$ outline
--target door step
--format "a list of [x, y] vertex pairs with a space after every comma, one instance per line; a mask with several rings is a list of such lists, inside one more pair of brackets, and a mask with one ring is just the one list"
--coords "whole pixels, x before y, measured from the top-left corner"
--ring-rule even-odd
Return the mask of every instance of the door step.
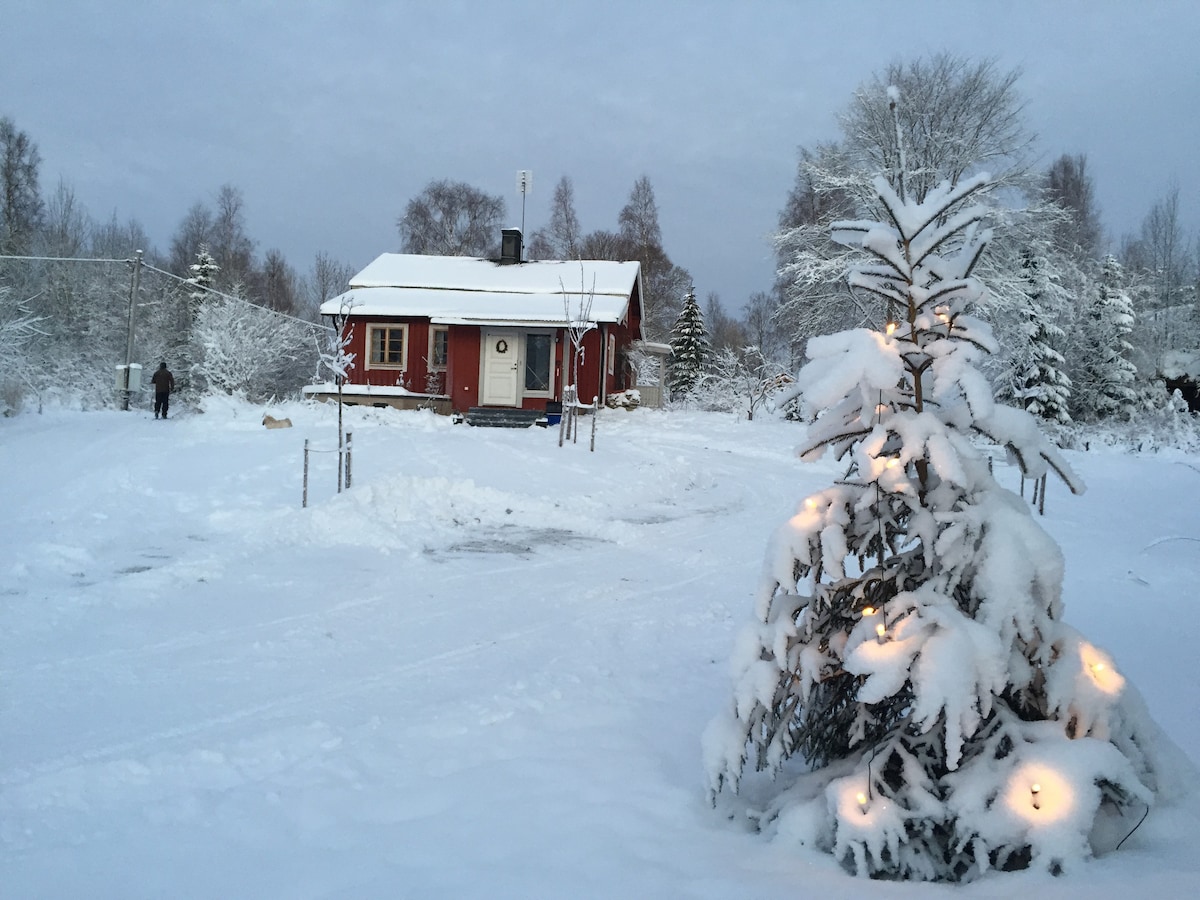
[[537, 423], [545, 414], [538, 410], [507, 408], [481, 407], [473, 407], [468, 410], [465, 419], [466, 423], [473, 426], [486, 427], [528, 428]]

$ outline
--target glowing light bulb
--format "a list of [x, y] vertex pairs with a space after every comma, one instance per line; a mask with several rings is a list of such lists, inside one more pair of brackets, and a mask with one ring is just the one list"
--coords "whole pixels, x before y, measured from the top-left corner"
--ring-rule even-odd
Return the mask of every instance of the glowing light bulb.
[[875, 630], [879, 641], [881, 644], [884, 640], [886, 633], [886, 626], [882, 623], [877, 624]]
[[864, 617], [873, 616], [876, 612], [875, 608], [872, 606], [863, 607], [862, 614]]
[[892, 322], [888, 322], [886, 326], [886, 334], [890, 336], [895, 333], [896, 327], [896, 323]]
[[866, 815], [867, 811], [868, 798], [864, 793], [860, 792], [856, 796], [857, 801], [863, 814]]
[[1124, 685], [1124, 680], [1117, 669], [1106, 655], [1093, 646], [1085, 642], [1080, 645], [1080, 653], [1083, 670], [1090, 678], [1093, 685], [1103, 693], [1115, 696], [1120, 694]]
[[813, 498], [808, 498], [805, 502], [807, 507], [810, 509], [815, 509], [817, 506], [817, 501]]
[[1030, 789], [1032, 797], [1032, 804], [1034, 809], [1040, 809], [1040, 796], [1041, 786], [1037, 783], [1032, 784]]

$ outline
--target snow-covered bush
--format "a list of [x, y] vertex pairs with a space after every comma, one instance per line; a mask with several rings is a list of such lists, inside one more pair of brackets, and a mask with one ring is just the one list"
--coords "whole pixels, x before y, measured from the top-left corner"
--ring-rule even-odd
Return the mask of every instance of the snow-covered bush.
[[859, 329], [811, 339], [797, 385], [811, 428], [802, 454], [810, 460], [829, 452], [848, 464], [844, 478], [804, 500], [769, 548], [753, 617], [737, 640], [732, 661], [733, 697], [706, 731], [704, 745], [711, 799], [732, 806], [748, 769], [766, 771], [782, 786], [755, 815], [760, 824], [832, 853], [850, 871], [870, 877], [954, 881], [970, 879], [990, 869], [1041, 867], [1056, 872], [1104, 847], [1099, 835], [1132, 828], [1153, 797], [1156, 780], [1144, 737], [1122, 703], [1123, 680], [1110, 658], [1062, 621], [1063, 555], [1021, 500], [995, 482], [975, 437], [1004, 445], [1029, 478], [1054, 470], [1076, 494], [1084, 488], [1027, 411], [999, 405], [977, 364], [996, 347], [990, 329], [967, 312], [982, 301], [985, 289], [971, 273], [991, 234], [978, 229], [983, 210], [966, 204], [988, 184], [982, 176], [934, 189], [918, 204], [880, 178], [874, 183], [887, 222], [837, 222], [832, 236], [870, 258], [848, 274], [852, 289], [898, 313], [883, 331]]
[[717, 353], [688, 396], [688, 402], [704, 410], [740, 413], [751, 421], [761, 408], [772, 408], [772, 399], [793, 380], [777, 366], [767, 361], [757, 346], [749, 346], [736, 351], [727, 347]]
[[1200, 453], [1200, 416], [1190, 411], [1187, 403], [1178, 390], [1169, 393], [1161, 382], [1152, 382], [1135, 393], [1133, 405], [1136, 414], [1128, 418], [1115, 415], [1087, 425], [1078, 425], [1058, 431], [1059, 446], [1082, 450], [1107, 447], [1138, 453], [1156, 453], [1168, 450], [1179, 450], [1190, 453]]
[[635, 409], [640, 405], [641, 401], [640, 392], [634, 388], [611, 394], [606, 397], [606, 404], [609, 408], [630, 410]]
[[10, 415], [20, 411], [25, 391], [24, 370], [27, 364], [26, 348], [38, 330], [38, 318], [22, 306], [9, 304], [9, 289], [0, 287], [0, 414]]
[[193, 342], [200, 350], [192, 372], [207, 390], [241, 394], [253, 399], [292, 392], [303, 380], [302, 371], [313, 369], [315, 348], [312, 326], [276, 313], [235, 296], [215, 295], [200, 308], [192, 333]]

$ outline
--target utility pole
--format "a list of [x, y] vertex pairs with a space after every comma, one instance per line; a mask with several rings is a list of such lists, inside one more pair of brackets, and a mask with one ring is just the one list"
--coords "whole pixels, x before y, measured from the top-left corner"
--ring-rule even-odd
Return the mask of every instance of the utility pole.
[[138, 298], [143, 251], [137, 249], [133, 262], [133, 270], [129, 301], [127, 323], [127, 341], [124, 373], [125, 387], [123, 394], [122, 409], [128, 411], [130, 404], [130, 378], [134, 343], [135, 325], [135, 314]]

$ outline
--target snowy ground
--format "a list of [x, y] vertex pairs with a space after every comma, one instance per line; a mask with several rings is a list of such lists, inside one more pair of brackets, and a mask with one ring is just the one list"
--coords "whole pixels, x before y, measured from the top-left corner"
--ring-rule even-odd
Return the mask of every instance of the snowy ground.
[[[735, 631], [746, 618], [769, 531], [837, 470], [794, 460], [799, 426], [699, 414], [602, 413], [596, 453], [582, 444], [558, 449], [554, 430], [471, 429], [428, 414], [352, 409], [354, 487], [337, 496], [332, 454], [314, 456], [309, 509], [301, 510], [301, 445], [334, 446], [334, 409], [297, 404], [271, 409], [297, 427], [264, 431], [260, 410], [228, 401], [160, 423], [145, 412], [29, 414], [0, 423], [0, 889], [4, 898], [535, 898], [1054, 897], [1192, 896], [1200, 874], [1194, 839], [1200, 819], [1196, 792], [1167, 799], [1120, 851], [1062, 879], [1040, 874], [998, 875], [960, 889], [854, 881], [824, 857], [736, 830], [707, 809], [700, 766], [700, 732], [728, 694], [726, 665]], [[1067, 619], [1114, 657], [1172, 740], [1200, 761], [1200, 676], [1196, 664], [1200, 562], [1200, 458], [1107, 454], [1069, 455], [1091, 487], [1081, 499], [1052, 484], [1045, 522], [1067, 554]]]

